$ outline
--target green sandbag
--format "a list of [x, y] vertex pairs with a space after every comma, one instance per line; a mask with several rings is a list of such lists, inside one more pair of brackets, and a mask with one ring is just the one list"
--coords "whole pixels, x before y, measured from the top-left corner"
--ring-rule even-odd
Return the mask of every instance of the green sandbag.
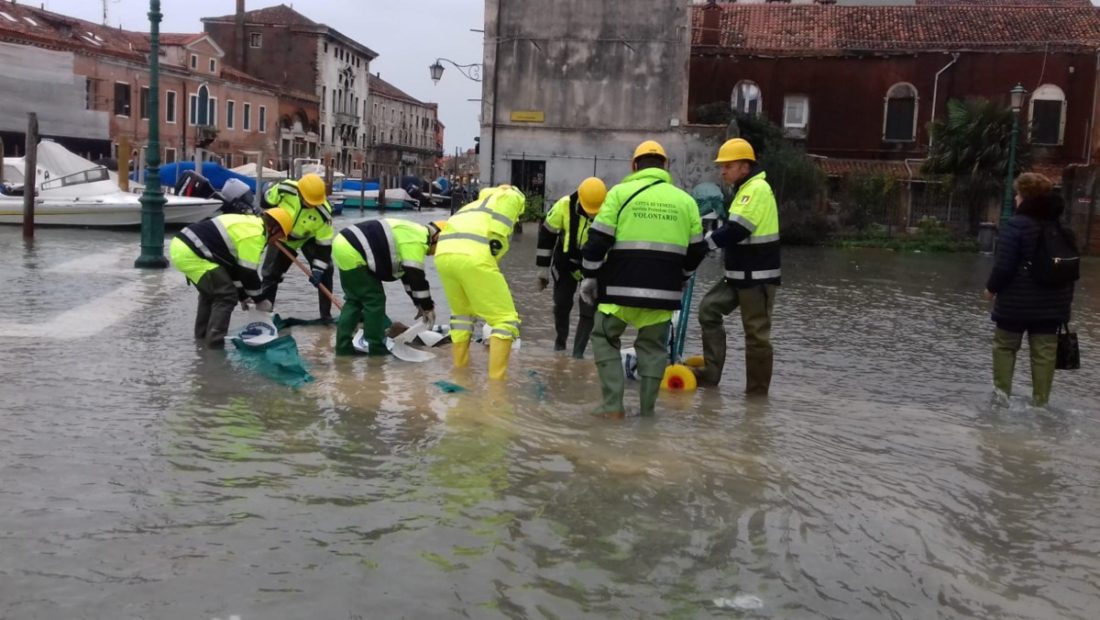
[[236, 350], [234, 354], [229, 357], [248, 369], [286, 386], [296, 388], [313, 381], [314, 377], [308, 372], [300, 356], [295, 340], [290, 336], [282, 336], [263, 344], [255, 345], [246, 344], [238, 338], [231, 338]]

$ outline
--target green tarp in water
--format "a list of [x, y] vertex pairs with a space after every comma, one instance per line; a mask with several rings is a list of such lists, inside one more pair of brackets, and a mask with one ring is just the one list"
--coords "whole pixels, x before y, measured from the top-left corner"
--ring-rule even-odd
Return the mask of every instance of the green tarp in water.
[[236, 350], [232, 358], [246, 368], [288, 387], [297, 388], [314, 380], [313, 376], [309, 373], [299, 353], [295, 340], [290, 335], [284, 335], [264, 344], [254, 345], [246, 344], [239, 338], [231, 338]]

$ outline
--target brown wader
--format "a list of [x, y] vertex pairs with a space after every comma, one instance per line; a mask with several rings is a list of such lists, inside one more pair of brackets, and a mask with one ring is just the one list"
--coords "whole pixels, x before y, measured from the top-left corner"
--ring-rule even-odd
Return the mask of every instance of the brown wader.
[[[572, 310], [576, 291], [579, 281], [569, 272], [562, 273], [555, 269], [554, 273], [553, 294], [553, 311], [556, 335], [555, 344], [555, 351], [565, 350], [570, 328], [570, 317]], [[576, 334], [574, 338], [573, 358], [582, 359], [586, 350], [594, 324], [595, 306], [589, 304], [582, 300], [578, 300], [579, 306], [579, 315]]]
[[771, 284], [758, 284], [745, 288], [737, 288], [724, 278], [711, 288], [702, 299], [698, 314], [701, 327], [705, 366], [697, 372], [698, 380], [705, 385], [715, 385], [719, 383], [726, 359], [727, 342], [723, 321], [725, 316], [740, 308], [746, 343], [746, 393], [766, 395], [769, 389], [773, 367], [773, 349], [770, 341], [771, 319], [778, 286]]
[[222, 348], [227, 334], [232, 313], [238, 301], [238, 291], [228, 271], [222, 266], [204, 273], [195, 285], [199, 295], [194, 334], [195, 339], [204, 341], [206, 345], [212, 348]]

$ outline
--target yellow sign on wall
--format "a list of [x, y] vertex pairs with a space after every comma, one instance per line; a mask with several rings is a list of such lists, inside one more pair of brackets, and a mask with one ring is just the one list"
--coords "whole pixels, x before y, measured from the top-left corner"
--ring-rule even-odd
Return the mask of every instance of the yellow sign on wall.
[[511, 121], [516, 122], [524, 122], [541, 123], [545, 122], [545, 116], [543, 111], [539, 110], [521, 110], [511, 112]]

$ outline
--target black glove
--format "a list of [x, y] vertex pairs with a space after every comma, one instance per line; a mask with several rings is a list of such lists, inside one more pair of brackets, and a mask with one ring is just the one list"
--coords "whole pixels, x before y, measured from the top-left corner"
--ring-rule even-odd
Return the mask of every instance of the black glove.
[[493, 256], [497, 256], [503, 248], [503, 243], [496, 239], [492, 239], [489, 243], [491, 253]]

